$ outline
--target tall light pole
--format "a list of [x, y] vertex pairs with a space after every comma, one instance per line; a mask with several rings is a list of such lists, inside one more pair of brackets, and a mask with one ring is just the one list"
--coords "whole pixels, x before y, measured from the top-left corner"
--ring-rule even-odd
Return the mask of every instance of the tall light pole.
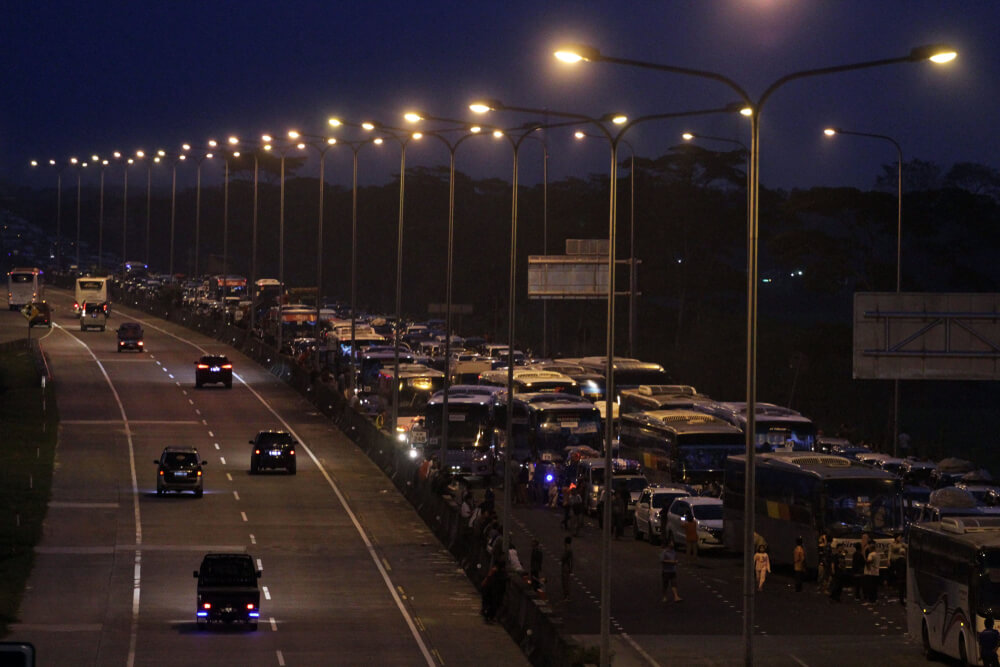
[[169, 246], [169, 252], [168, 271], [172, 281], [174, 274], [174, 254], [175, 232], [176, 196], [176, 186], [177, 166], [179, 162], [185, 161], [187, 157], [185, 153], [175, 154], [169, 154], [160, 149], [157, 153], [159, 158], [170, 161], [172, 174], [171, 183], [170, 233]]
[[553, 55], [564, 62], [598, 61], [710, 79], [725, 84], [749, 106], [751, 122], [751, 213], [748, 228], [747, 350], [746, 469], [746, 479], [744, 511], [744, 580], [743, 584], [744, 614], [743, 619], [744, 661], [748, 666], [753, 664], [753, 609], [755, 585], [752, 556], [754, 543], [755, 507], [755, 467], [754, 463], [756, 418], [757, 288], [757, 244], [759, 221], [759, 134], [760, 118], [764, 104], [776, 90], [792, 80], [908, 62], [930, 61], [939, 63], [948, 62], [957, 56], [953, 48], [938, 46], [917, 47], [905, 56], [795, 72], [781, 77], [771, 84], [755, 102], [745, 90], [730, 78], [714, 72], [607, 56], [595, 48], [586, 46], [569, 46], [557, 50]]
[[[124, 155], [116, 150], [113, 154], [115, 159], [122, 161], [123, 176], [122, 225], [122, 286], [124, 290], [127, 275], [127, 203], [128, 181], [128, 167], [134, 163], [135, 159]], [[140, 159], [145, 155], [141, 150], [136, 153], [137, 158]]]
[[80, 245], [81, 223], [81, 201], [82, 197], [81, 178], [83, 169], [88, 166], [88, 162], [80, 162], [76, 157], [72, 157], [69, 162], [76, 168], [77, 178], [76, 226], [76, 240], [75, 244], [76, 248], [75, 257], [76, 271], [80, 273]]
[[[871, 138], [889, 142], [895, 147], [897, 155], [897, 202], [896, 285], [895, 290], [898, 295], [901, 291], [901, 244], [902, 222], [902, 181], [903, 155], [901, 146], [895, 139], [886, 135], [845, 130], [840, 128], [828, 128], [823, 131], [826, 136], [832, 137], [838, 134]], [[898, 457], [899, 421], [899, 381], [897, 377], [894, 381], [893, 402], [893, 427], [892, 431], [893, 443], [893, 455]]]
[[147, 207], [145, 238], [145, 253], [144, 262], [148, 269], [150, 262], [150, 255], [151, 215], [151, 176], [153, 164], [161, 161], [158, 155], [154, 155], [147, 163], [147, 178], [146, 201]]
[[[350, 352], [351, 356], [350, 371], [350, 395], [353, 400], [357, 392], [357, 371], [356, 326], [357, 294], [357, 205], [358, 183], [358, 154], [362, 147], [368, 144], [381, 145], [383, 141], [382, 137], [372, 137], [362, 141], [352, 142], [340, 141], [352, 149], [352, 200], [351, 233], [351, 266], [350, 311], [351, 343]], [[328, 125], [335, 128], [346, 124], [336, 117], [330, 117], [328, 121]]]
[[[56, 219], [56, 228], [57, 254], [58, 252], [58, 244], [59, 232], [61, 224], [61, 178], [62, 166], [57, 163], [55, 159], [49, 159], [48, 164], [56, 168], [57, 176], [57, 196]], [[33, 168], [39, 167], [40, 163], [38, 160], [31, 160], [29, 165]], [[46, 258], [47, 261], [51, 256], [50, 251]]]
[[[318, 151], [320, 157], [319, 172], [318, 214], [317, 229], [316, 269], [316, 338], [318, 343], [321, 324], [321, 302], [323, 278], [324, 216], [325, 184], [324, 176], [326, 153], [337, 143], [337, 139], [330, 137], [321, 137], [314, 135], [305, 135], [291, 129], [288, 133], [290, 139], [296, 140], [304, 136], [313, 140], [304, 144]], [[320, 365], [319, 355], [317, 354], [314, 361], [317, 371]]]
[[100, 164], [100, 170], [99, 202], [98, 225], [98, 250], [97, 275], [101, 275], [101, 269], [103, 266], [103, 232], [104, 210], [104, 189], [105, 169], [109, 164], [109, 160], [105, 159], [101, 159], [96, 155], [92, 155], [95, 165]]
[[[452, 298], [453, 274], [455, 175], [455, 160], [458, 147], [467, 140], [481, 134], [482, 127], [473, 124], [464, 135], [453, 141], [448, 139], [438, 132], [426, 132], [426, 134], [440, 141], [446, 148], [449, 154], [449, 188], [446, 266], [445, 335], [445, 373], [442, 406], [442, 426], [440, 455], [441, 469], [444, 469], [449, 440], [449, 392], [451, 381]], [[404, 115], [408, 122], [418, 122], [425, 119], [459, 123], [462, 130], [465, 122], [411, 112]]]
[[277, 152], [280, 156], [279, 197], [279, 287], [281, 295], [279, 299], [279, 311], [277, 341], [277, 349], [280, 356], [283, 343], [283, 322], [281, 318], [281, 303], [285, 288], [284, 273], [284, 218], [285, 186], [285, 158], [292, 149], [305, 150], [305, 144], [300, 142], [296, 144], [285, 143], [277, 145], [271, 136], [265, 134], [262, 138], [265, 143], [263, 149], [270, 152]]
[[200, 152], [200, 157], [194, 158], [196, 165], [196, 200], [195, 223], [194, 256], [193, 270], [192, 275], [196, 278], [200, 277], [199, 264], [200, 240], [201, 184], [201, 168], [204, 160], [213, 158], [217, 145], [216, 140], [209, 140], [207, 147], [194, 147], [188, 143], [182, 144], [182, 149], [187, 154], [194, 148]]

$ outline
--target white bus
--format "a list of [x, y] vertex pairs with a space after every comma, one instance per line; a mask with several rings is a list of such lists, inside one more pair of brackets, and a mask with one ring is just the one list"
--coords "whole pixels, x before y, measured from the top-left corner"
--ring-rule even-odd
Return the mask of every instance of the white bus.
[[[576, 381], [569, 377], [557, 372], [526, 367], [515, 367], [513, 371], [513, 390], [515, 394], [544, 392], [563, 393], [579, 396], [580, 391]], [[506, 388], [508, 380], [508, 369], [497, 369], [482, 372], [479, 377], [479, 384]]]
[[[756, 498], [755, 528], [769, 545], [772, 564], [790, 565], [797, 537], [801, 536], [806, 546], [807, 566], [815, 570], [818, 564], [815, 546], [820, 532], [826, 532], [834, 548], [845, 544], [849, 557], [865, 532], [869, 534], [880, 554], [883, 566], [888, 568], [888, 548], [894, 537], [903, 531], [902, 498], [902, 482], [897, 476], [839, 456], [806, 452], [776, 452], [756, 454]], [[742, 551], [746, 456], [728, 456], [726, 463], [723, 495], [724, 543], [731, 551]]]
[[13, 268], [8, 274], [8, 305], [10, 310], [17, 310], [25, 305], [43, 300], [44, 285], [41, 270], [35, 267], [27, 268]]
[[[755, 410], [755, 434], [754, 439], [757, 451], [764, 452], [786, 448], [790, 442], [792, 450], [803, 451], [810, 451], [814, 448], [817, 430], [812, 421], [795, 410], [769, 403], [757, 402]], [[719, 402], [695, 405], [695, 409], [717, 416], [745, 431], [747, 418], [747, 402], [737, 401], [735, 402]]]
[[961, 664], [982, 664], [977, 641], [978, 633], [984, 629], [984, 618], [1000, 611], [1000, 517], [947, 517], [938, 522], [912, 524], [907, 545], [907, 623], [910, 636], [921, 638], [924, 651], [930, 657], [937, 653], [959, 659]]
[[75, 300], [73, 308], [75, 316], [79, 316], [85, 302], [94, 303], [103, 303], [108, 302], [107, 277], [80, 277], [76, 279], [75, 296]]

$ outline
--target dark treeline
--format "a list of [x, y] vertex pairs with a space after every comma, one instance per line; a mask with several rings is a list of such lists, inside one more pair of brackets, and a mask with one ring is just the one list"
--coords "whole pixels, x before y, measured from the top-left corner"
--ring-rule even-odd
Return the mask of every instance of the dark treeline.
[[[891, 436], [891, 383], [851, 380], [853, 292], [896, 290], [896, 167], [893, 163], [874, 176], [872, 189], [761, 190], [759, 257], [759, 398], [803, 410], [829, 434], [846, 429], [852, 437], [887, 446]], [[640, 260], [634, 349], [628, 350], [628, 299], [617, 299], [616, 352], [663, 363], [676, 379], [724, 401], [745, 397], [746, 275], [746, 156], [742, 151], [714, 152], [686, 143], [655, 159], [636, 158], [634, 175], [626, 159], [619, 169], [617, 257], [629, 258], [634, 209], [635, 257]], [[903, 165], [902, 291], [995, 292], [1000, 284], [1000, 269], [994, 259], [1000, 240], [1000, 171], [979, 164], [957, 164], [947, 170], [917, 159]], [[475, 180], [457, 172], [455, 190], [454, 303], [473, 305], [473, 314], [455, 318], [460, 332], [506, 339], [511, 199], [510, 183], [497, 179]], [[922, 453], [966, 455], [991, 465], [997, 429], [990, 418], [998, 389], [986, 382], [902, 382], [901, 423]], [[406, 169], [402, 295], [404, 315], [426, 319], [429, 305], [445, 302], [448, 176], [447, 167], [416, 167]], [[358, 189], [358, 306], [368, 311], [394, 311], [399, 184], [397, 173], [389, 183]], [[548, 254], [563, 254], [566, 239], [608, 238], [608, 177], [594, 174], [586, 179], [570, 178], [547, 184]], [[318, 177], [301, 175], [302, 158], [287, 158], [285, 166], [285, 282], [290, 286], [312, 286], [316, 282]], [[519, 190], [517, 346], [542, 355], [542, 304], [526, 297], [527, 255], [543, 254], [544, 186], [540, 182]], [[322, 293], [330, 300], [350, 300], [352, 189], [328, 184], [325, 190]], [[549, 301], [548, 355], [604, 354], [606, 305], [600, 301]], [[251, 276], [252, 157], [234, 161], [228, 199], [227, 271]], [[257, 277], [278, 277], [280, 193], [277, 158], [260, 156]], [[201, 188], [199, 272], [223, 271], [223, 190], [215, 183]], [[194, 274], [195, 188], [177, 191], [174, 272]], [[146, 229], [145, 168], [129, 172], [127, 259], [145, 259]], [[166, 273], [170, 246], [170, 192], [154, 188], [149, 240], [151, 269]], [[55, 233], [55, 190], [8, 190], [5, 205], [14, 213]], [[120, 177], [105, 189], [103, 245], [105, 253], [122, 254], [122, 193]], [[82, 245], [85, 256], [97, 251], [98, 189], [87, 185], [82, 191]], [[62, 238], [75, 241], [75, 184], [63, 177]], [[627, 270], [618, 272], [619, 291], [627, 290]]]

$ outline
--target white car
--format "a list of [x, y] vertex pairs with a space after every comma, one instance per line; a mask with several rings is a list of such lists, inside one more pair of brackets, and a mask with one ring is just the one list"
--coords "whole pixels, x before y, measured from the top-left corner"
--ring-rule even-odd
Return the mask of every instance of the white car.
[[722, 500], [714, 497], [687, 496], [676, 499], [669, 507], [667, 516], [666, 539], [676, 546], [686, 546], [686, 535], [685, 527], [688, 521], [695, 521], [697, 528], [699, 550], [721, 548], [723, 544], [722, 537], [723, 523]]
[[692, 490], [685, 485], [666, 485], [664, 486], [651, 486], [646, 488], [639, 497], [636, 505], [633, 523], [635, 539], [640, 540], [645, 537], [651, 542], [662, 541], [661, 522], [661, 512], [665, 520], [667, 510], [675, 499], [692, 495]]

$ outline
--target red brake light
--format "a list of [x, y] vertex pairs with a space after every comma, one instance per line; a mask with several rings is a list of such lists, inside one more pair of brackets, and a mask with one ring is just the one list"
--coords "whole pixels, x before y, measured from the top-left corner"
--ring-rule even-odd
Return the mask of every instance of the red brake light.
[[162, 476], [164, 475], [164, 472], [161, 468], [159, 471], [159, 475]]
[[221, 366], [224, 369], [232, 369], [232, 364], [225, 364]]
[[255, 455], [259, 455], [261, 450], [259, 448], [255, 448], [254, 453]]
[[289, 454], [293, 456], [295, 455], [295, 453], [294, 449], [293, 449], [289, 451]]
[[246, 605], [248, 610], [252, 610], [255, 608], [255, 604], [253, 603], [247, 603], [247, 605]]
[[203, 609], [209, 609], [211, 608], [211, 604], [210, 602], [206, 602], [204, 603], [203, 604]]
[[196, 474], [197, 474], [198, 477], [202, 476], [202, 471], [200, 470], [198, 470]]
[[209, 365], [200, 363], [196, 365], [198, 369], [207, 369]]

